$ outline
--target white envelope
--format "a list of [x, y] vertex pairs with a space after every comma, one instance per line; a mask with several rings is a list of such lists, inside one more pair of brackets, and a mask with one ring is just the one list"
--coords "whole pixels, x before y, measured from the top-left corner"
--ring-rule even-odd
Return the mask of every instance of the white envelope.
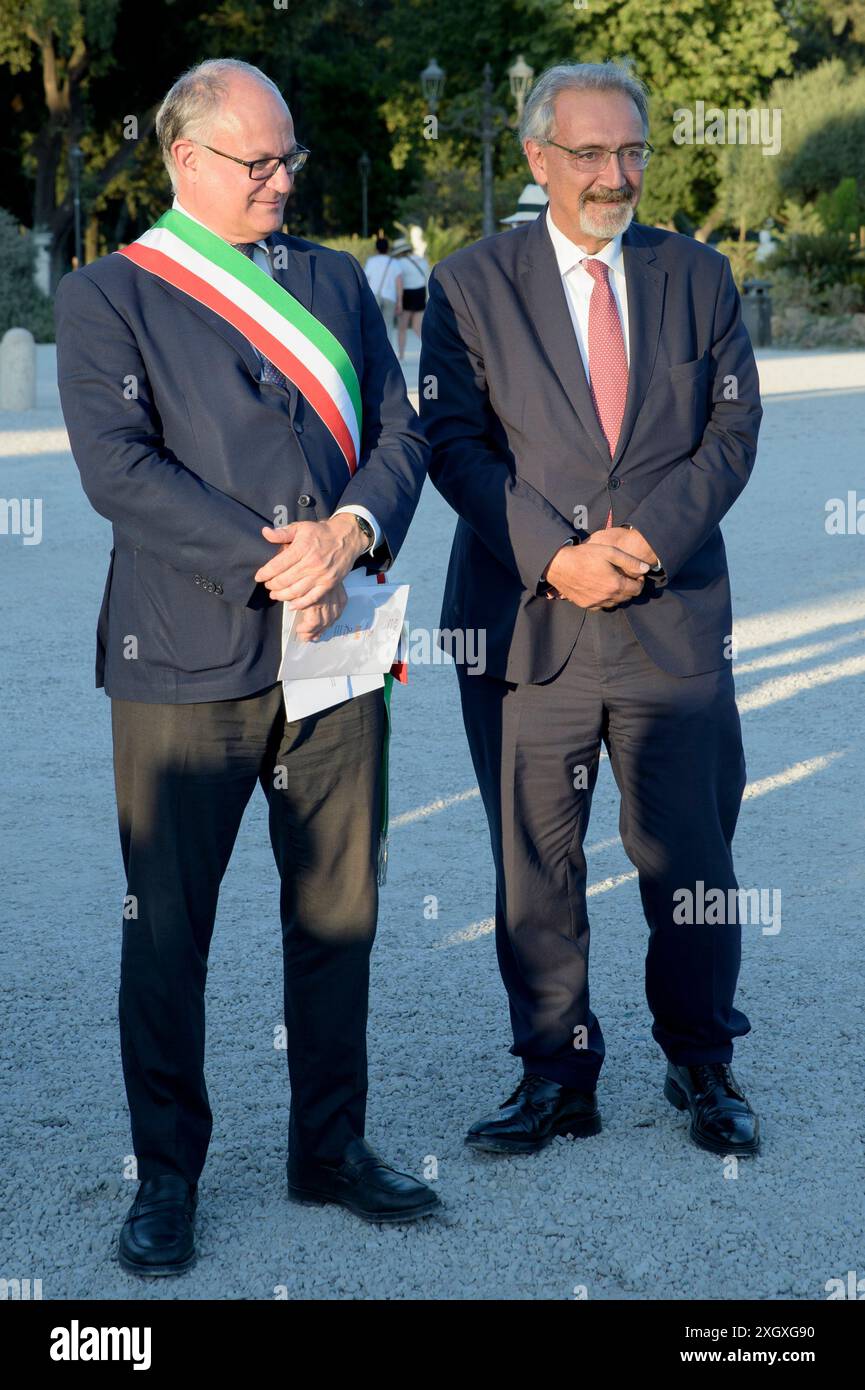
[[347, 604], [339, 618], [314, 641], [297, 641], [291, 636], [298, 613], [284, 605], [282, 643], [282, 658], [278, 676], [281, 681], [345, 675], [352, 676], [382, 674], [388, 671], [394, 660], [401, 636], [410, 586], [379, 583], [374, 577], [365, 575], [355, 578], [350, 574], [344, 582], [348, 598]]
[[344, 581], [348, 602], [339, 619], [315, 641], [298, 641], [291, 638], [297, 613], [283, 605], [282, 657], [278, 677], [282, 682], [287, 720], [298, 719], [384, 685], [384, 677], [400, 650], [409, 586], [380, 583], [375, 576], [361, 572], [348, 575]]

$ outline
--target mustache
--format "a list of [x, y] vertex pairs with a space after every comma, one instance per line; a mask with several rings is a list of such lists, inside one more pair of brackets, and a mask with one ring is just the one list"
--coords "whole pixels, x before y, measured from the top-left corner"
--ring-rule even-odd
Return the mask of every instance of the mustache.
[[582, 196], [582, 202], [595, 202], [613, 204], [631, 203], [633, 200], [633, 193], [629, 190], [607, 190], [594, 193], [584, 193]]

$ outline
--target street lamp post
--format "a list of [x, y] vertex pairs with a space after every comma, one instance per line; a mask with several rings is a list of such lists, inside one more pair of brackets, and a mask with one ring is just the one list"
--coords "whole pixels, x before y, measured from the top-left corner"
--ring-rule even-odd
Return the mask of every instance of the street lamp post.
[[493, 89], [491, 65], [487, 62], [484, 66], [483, 73], [481, 129], [482, 157], [482, 184], [483, 230], [484, 237], [495, 233], [494, 206], [493, 152], [495, 136], [493, 105]]
[[362, 236], [365, 240], [368, 235], [368, 182], [371, 165], [371, 158], [364, 150], [358, 160], [358, 166], [361, 177], [362, 209]]
[[[479, 126], [472, 126], [464, 116], [452, 117], [444, 128], [465, 128], [481, 142], [482, 227], [484, 237], [495, 233], [493, 157], [496, 140], [503, 129], [513, 129], [521, 119], [526, 95], [535, 72], [525, 61], [521, 54], [508, 70], [509, 86], [516, 108], [516, 119], [511, 119], [506, 111], [494, 105], [492, 71], [489, 62], [484, 64], [481, 94], [481, 117]], [[433, 57], [420, 76], [421, 88], [430, 113], [435, 115], [442, 95], [446, 74]]]
[[81, 267], [82, 260], [81, 200], [80, 196], [81, 168], [84, 156], [80, 146], [76, 143], [69, 148], [69, 159], [73, 201], [74, 223], [74, 238], [76, 267]]

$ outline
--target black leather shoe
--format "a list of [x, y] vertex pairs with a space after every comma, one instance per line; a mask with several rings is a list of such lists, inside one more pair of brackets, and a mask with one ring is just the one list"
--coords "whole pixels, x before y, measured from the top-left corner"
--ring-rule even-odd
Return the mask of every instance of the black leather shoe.
[[546, 1147], [559, 1134], [571, 1137], [581, 1137], [596, 1134], [602, 1129], [595, 1091], [588, 1092], [566, 1087], [535, 1074], [528, 1074], [523, 1077], [513, 1094], [499, 1107], [499, 1111], [473, 1124], [464, 1138], [468, 1146], [491, 1152], [514, 1153], [530, 1153]]
[[120, 1234], [118, 1254], [119, 1264], [128, 1271], [144, 1275], [170, 1275], [184, 1272], [195, 1262], [194, 1219], [197, 1202], [197, 1184], [191, 1185], [180, 1175], [164, 1174], [141, 1182]]
[[289, 1156], [287, 1169], [289, 1198], [306, 1203], [339, 1203], [364, 1219], [374, 1222], [408, 1222], [427, 1215], [441, 1204], [438, 1195], [426, 1184], [387, 1165], [363, 1138], [354, 1138], [346, 1148], [339, 1164], [309, 1164]]
[[691, 1115], [690, 1138], [697, 1146], [718, 1154], [756, 1154], [760, 1147], [759, 1120], [734, 1077], [728, 1063], [708, 1063], [679, 1066], [669, 1061], [663, 1095], [679, 1110], [689, 1109]]

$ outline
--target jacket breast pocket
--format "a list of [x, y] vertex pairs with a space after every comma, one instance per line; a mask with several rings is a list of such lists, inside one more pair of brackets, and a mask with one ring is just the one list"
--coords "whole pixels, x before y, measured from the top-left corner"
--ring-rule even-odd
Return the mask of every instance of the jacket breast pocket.
[[668, 368], [669, 380], [675, 385], [688, 385], [699, 380], [706, 372], [708, 367], [708, 356], [704, 353], [701, 357], [689, 362], [674, 365]]

